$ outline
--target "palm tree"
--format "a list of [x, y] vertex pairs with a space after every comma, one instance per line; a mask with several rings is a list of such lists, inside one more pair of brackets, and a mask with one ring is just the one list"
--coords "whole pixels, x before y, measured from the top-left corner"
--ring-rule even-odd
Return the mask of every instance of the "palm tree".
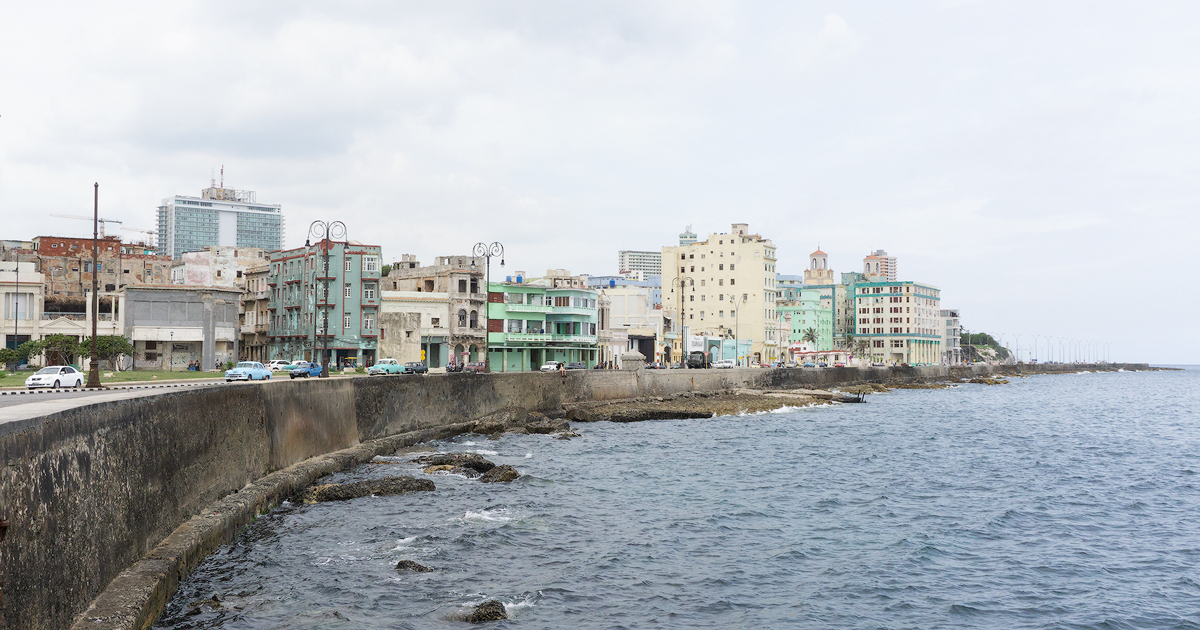
[[862, 358], [868, 358], [870, 347], [870, 341], [863, 339], [859, 339], [855, 341], [855, 354]]
[[817, 332], [814, 328], [810, 327], [805, 330], [802, 335], [802, 341], [806, 342], [811, 344], [814, 349], [816, 349], [816, 347], [818, 336]]

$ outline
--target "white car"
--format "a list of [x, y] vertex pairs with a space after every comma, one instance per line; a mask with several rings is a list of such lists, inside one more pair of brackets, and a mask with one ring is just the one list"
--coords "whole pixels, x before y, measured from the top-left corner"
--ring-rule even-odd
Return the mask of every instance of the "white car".
[[272, 360], [267, 365], [268, 369], [273, 372], [282, 371], [290, 372], [291, 368], [295, 367], [292, 362], [284, 360]]
[[48, 366], [40, 370], [26, 379], [25, 386], [30, 389], [46, 387], [57, 389], [61, 387], [82, 387], [84, 380], [83, 374], [70, 366]]
[[554, 361], [548, 361], [540, 367], [540, 372], [556, 372], [559, 368], [560, 362]]
[[713, 362], [712, 367], [719, 369], [730, 369], [735, 367], [735, 361], [732, 359], [721, 359]]

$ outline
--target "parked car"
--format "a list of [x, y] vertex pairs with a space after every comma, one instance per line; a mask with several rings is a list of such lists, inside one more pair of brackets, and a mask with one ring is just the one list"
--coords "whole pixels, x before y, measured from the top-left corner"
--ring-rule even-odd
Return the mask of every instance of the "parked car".
[[272, 360], [267, 365], [267, 369], [273, 372], [282, 371], [289, 371], [296, 366], [293, 362], [284, 360]]
[[320, 377], [322, 370], [322, 366], [318, 363], [300, 361], [292, 365], [292, 369], [288, 372], [291, 379], [299, 378]]
[[712, 362], [712, 368], [723, 369], [730, 369], [735, 367], [735, 361], [732, 359], [723, 359]]
[[236, 380], [269, 380], [272, 374], [270, 370], [260, 362], [250, 361], [243, 361], [238, 363], [235, 367], [225, 372], [225, 381], [230, 382]]
[[810, 362], [805, 362], [803, 365], [804, 368], [816, 368], [817, 366], [814, 362], [808, 361]]
[[687, 366], [682, 362], [675, 362], [670, 365], [671, 370], [672, 369], [683, 369]]
[[818, 362], [817, 365], [819, 367], [824, 368], [828, 367], [828, 364], [824, 362]]
[[846, 367], [844, 362], [835, 362], [833, 365], [834, 367], [839, 368]]
[[[464, 372], [473, 373], [482, 373], [486, 372], [486, 363], [481, 361], [477, 362], [470, 362], [465, 365], [463, 369]], [[544, 369], [541, 371], [545, 371]]]
[[408, 362], [404, 364], [404, 373], [411, 374], [428, 374], [429, 367], [421, 361], [414, 361], [412, 362]]
[[25, 380], [25, 386], [30, 389], [46, 387], [56, 389], [63, 387], [82, 387], [84, 380], [83, 374], [71, 366], [48, 366], [39, 370]]
[[397, 375], [405, 373], [405, 366], [395, 359], [387, 358], [380, 360], [367, 370], [368, 376], [383, 375]]
[[786, 369], [787, 368], [798, 368], [799, 366], [798, 362], [790, 361], [785, 364]]
[[567, 370], [588, 370], [587, 366], [585, 362], [569, 362], [566, 367]]
[[560, 362], [554, 361], [548, 361], [540, 367], [540, 372], [553, 372], [559, 369]]

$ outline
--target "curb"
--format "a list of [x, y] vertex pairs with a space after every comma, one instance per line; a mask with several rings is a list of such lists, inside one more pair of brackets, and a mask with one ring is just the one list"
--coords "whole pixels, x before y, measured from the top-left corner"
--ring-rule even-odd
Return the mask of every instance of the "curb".
[[103, 386], [98, 390], [84, 387], [76, 388], [62, 388], [57, 390], [48, 388], [34, 389], [27, 389], [12, 391], [0, 391], [0, 396], [27, 395], [37, 394], [41, 395], [52, 394], [92, 393], [100, 391], [126, 390], [160, 388], [216, 386], [224, 383], [166, 383], [162, 384], [124, 385]]

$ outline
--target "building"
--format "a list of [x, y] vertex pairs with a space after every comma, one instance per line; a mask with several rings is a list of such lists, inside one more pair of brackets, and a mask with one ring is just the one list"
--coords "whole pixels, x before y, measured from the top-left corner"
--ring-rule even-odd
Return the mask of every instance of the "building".
[[3, 318], [0, 322], [0, 334], [3, 334], [4, 347], [14, 349], [28, 341], [41, 338], [40, 330], [44, 296], [43, 275], [37, 271], [34, 262], [0, 262], [0, 290], [3, 294]]
[[172, 265], [170, 271], [171, 283], [176, 285], [221, 286], [245, 288], [246, 282], [244, 275], [251, 268], [262, 266], [267, 262], [266, 254], [262, 248], [246, 248], [211, 246], [206, 246], [199, 251], [185, 252]]
[[[386, 291], [436, 293], [443, 294], [447, 301], [448, 315], [442, 320], [443, 324], [432, 336], [441, 340], [421, 342], [429, 347], [432, 368], [479, 360], [485, 343], [486, 295], [483, 289], [486, 258], [462, 255], [437, 257], [433, 265], [422, 266], [413, 255], [404, 254], [400, 262], [393, 264], [387, 277], [383, 279], [383, 287]], [[438, 344], [446, 344], [449, 355], [443, 358], [440, 348], [434, 349]]]
[[460, 351], [452, 343], [452, 327], [455, 323], [452, 314], [453, 297], [447, 292], [411, 291], [382, 291], [382, 302], [380, 308], [378, 349], [380, 358], [392, 358], [402, 362], [421, 361], [431, 368], [447, 367], [452, 362], [468, 362], [482, 360], [482, 336], [478, 344], [470, 343]]
[[855, 284], [856, 328], [856, 339], [868, 341], [870, 349], [870, 360], [874, 363], [938, 364], [942, 362], [941, 342], [944, 325], [940, 316], [940, 290], [932, 286], [909, 281], [887, 282], [868, 282]]
[[942, 363], [946, 365], [961, 365], [963, 361], [962, 351], [960, 342], [961, 322], [958, 309], [943, 309], [938, 312], [942, 324], [941, 333]]
[[646, 276], [662, 276], [662, 252], [643, 251], [621, 250], [618, 257], [618, 274], [640, 272]]
[[375, 362], [378, 332], [377, 321], [380, 304], [380, 247], [351, 241], [332, 241], [328, 239], [293, 249], [269, 252], [268, 355], [273, 359], [295, 360], [306, 359], [324, 363], [324, 357], [329, 356], [331, 366], [369, 366]]
[[[706, 240], [676, 247], [664, 247], [663, 306], [665, 311], [674, 311], [680, 325], [689, 327], [688, 335], [751, 340], [749, 355], [741, 357], [742, 363], [773, 363], [780, 358], [780, 339], [776, 305], [779, 294], [776, 277], [776, 255], [774, 243], [760, 235], [750, 234], [747, 224], [733, 224], [731, 233], [712, 233]], [[683, 351], [682, 339], [674, 339], [672, 356]]]
[[202, 191], [200, 197], [178, 196], [165, 198], [157, 211], [159, 251], [175, 260], [186, 252], [202, 250], [206, 246], [257, 248], [267, 251], [279, 250], [283, 245], [284, 223], [280, 205], [258, 203], [255, 192], [226, 188], [214, 182]]
[[228, 362], [235, 361], [238, 355], [238, 327], [241, 290], [228, 287], [166, 286], [147, 286], [135, 285], [124, 288], [122, 297], [123, 333], [134, 346], [133, 368], [185, 371], [191, 361], [198, 361], [204, 370], [218, 369]]
[[239, 360], [247, 360], [265, 362], [271, 360], [268, 351], [270, 312], [270, 289], [269, 285], [270, 265], [265, 262], [249, 268], [243, 273], [244, 289], [241, 300], [240, 319], [240, 337]]
[[563, 270], [552, 270], [537, 283], [517, 282], [490, 283], [488, 299], [488, 358], [490, 372], [537, 370], [545, 361], [583, 362], [592, 368], [598, 359], [598, 292], [588, 288]]
[[[4, 250], [4, 260], [36, 263], [38, 271], [43, 273], [47, 312], [81, 312], [85, 310], [82, 301], [86, 293], [90, 291], [92, 280], [92, 255], [93, 239], [49, 236], [37, 236], [29, 242], [30, 248], [13, 248]], [[97, 280], [101, 291], [114, 292], [129, 284], [168, 284], [171, 259], [154, 254], [154, 248], [137, 243], [122, 243], [119, 237], [108, 236], [98, 239]]]
[[888, 256], [886, 251], [882, 250], [876, 250], [864, 258], [863, 263], [863, 274], [876, 281], [880, 280], [894, 283], [897, 279], [897, 261], [895, 257]]
[[819, 249], [810, 254], [810, 262], [803, 275], [803, 284], [809, 286], [826, 286], [834, 284], [834, 271], [828, 267], [827, 254]]
[[698, 239], [697, 234], [692, 231], [692, 225], [687, 225], [685, 231], [679, 234], [679, 245], [682, 246], [690, 245], [696, 243]]
[[[800, 291], [799, 297], [796, 301], [780, 304], [778, 308], [788, 335], [787, 340], [790, 344], [807, 344], [813, 351], [831, 351], [834, 347], [834, 330], [832, 302], [828, 294], [817, 288], [805, 288]], [[805, 339], [806, 333], [811, 329], [815, 335], [815, 341]]]

